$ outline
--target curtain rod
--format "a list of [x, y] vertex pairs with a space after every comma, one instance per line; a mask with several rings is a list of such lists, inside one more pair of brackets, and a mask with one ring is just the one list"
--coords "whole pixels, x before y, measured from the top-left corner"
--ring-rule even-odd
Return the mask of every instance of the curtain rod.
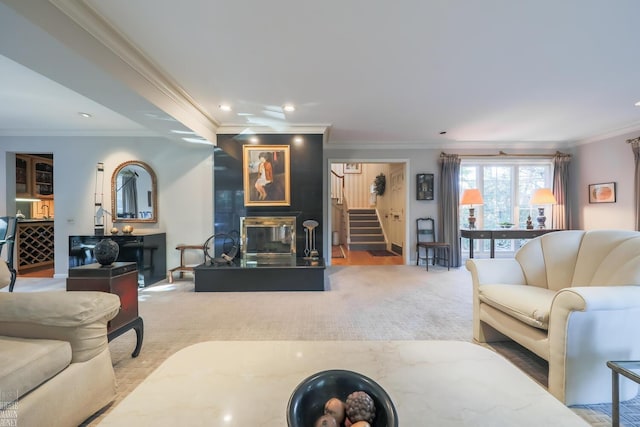
[[[459, 157], [464, 158], [490, 157], [525, 157], [529, 158], [536, 157], [546, 158], [563, 157], [570, 157], [572, 155], [558, 151], [554, 154], [509, 154], [500, 150], [498, 154], [485, 154], [463, 155], [458, 155]], [[441, 152], [441, 157], [449, 155], [447, 153]]]
[[627, 144], [628, 143], [640, 142], [640, 137], [635, 137], [637, 138], [634, 138], [626, 140]]

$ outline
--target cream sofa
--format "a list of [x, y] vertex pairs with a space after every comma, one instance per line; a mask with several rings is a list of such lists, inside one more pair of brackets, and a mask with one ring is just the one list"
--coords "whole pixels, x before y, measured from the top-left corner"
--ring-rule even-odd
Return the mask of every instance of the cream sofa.
[[[16, 425], [25, 427], [36, 426], [77, 426], [114, 399], [116, 390], [115, 378], [107, 338], [107, 322], [117, 314], [120, 308], [119, 296], [101, 292], [52, 292], [0, 292], [0, 411], [6, 423], [15, 419]], [[8, 270], [4, 261], [0, 259], [0, 288], [7, 284], [6, 277]]]
[[[640, 360], [640, 248], [640, 232], [613, 230], [576, 231], [572, 230], [549, 233], [529, 241], [511, 259], [470, 259], [465, 263], [473, 279], [473, 337], [479, 342], [492, 342], [507, 339], [512, 339], [547, 361], [549, 365], [548, 388], [553, 395], [567, 405], [611, 402], [611, 372], [606, 366], [606, 360]], [[629, 381], [621, 381], [621, 400], [631, 399], [637, 392], [637, 385]]]

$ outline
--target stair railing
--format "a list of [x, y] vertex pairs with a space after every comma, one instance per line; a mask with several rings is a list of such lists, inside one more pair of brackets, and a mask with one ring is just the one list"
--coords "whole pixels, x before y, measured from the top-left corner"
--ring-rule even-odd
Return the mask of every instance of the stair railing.
[[344, 175], [338, 175], [335, 171], [331, 170], [331, 198], [336, 200], [336, 204], [344, 204]]
[[386, 249], [390, 248], [390, 242], [387, 235], [386, 224], [386, 223], [382, 221], [382, 218], [380, 213], [377, 207], [375, 209], [376, 216], [380, 225], [380, 226], [383, 236]]
[[350, 222], [348, 208], [348, 203], [347, 199], [343, 194], [342, 215], [342, 221], [341, 234], [340, 238], [343, 243], [348, 247], [350, 243]]

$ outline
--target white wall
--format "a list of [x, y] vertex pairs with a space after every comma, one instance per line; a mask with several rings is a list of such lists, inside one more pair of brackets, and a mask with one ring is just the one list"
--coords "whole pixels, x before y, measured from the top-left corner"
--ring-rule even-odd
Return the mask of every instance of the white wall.
[[[110, 178], [115, 167], [126, 160], [141, 160], [153, 167], [158, 179], [159, 222], [155, 224], [134, 224], [136, 233], [161, 231], [167, 233], [167, 267], [170, 268], [179, 264], [179, 253], [174, 249], [177, 243], [200, 243], [213, 233], [213, 147], [195, 144], [181, 144], [160, 138], [36, 137], [0, 137], [0, 165], [6, 166], [0, 176], [0, 215], [15, 215], [15, 203], [12, 198], [15, 191], [11, 153], [54, 153], [56, 276], [65, 276], [68, 269], [68, 235], [93, 233], [93, 207], [96, 163], [101, 161], [105, 163], [105, 206], [111, 207]], [[576, 197], [573, 207], [574, 229], [614, 228], [633, 229], [633, 179], [634, 169], [632, 152], [625, 140], [639, 135], [635, 133], [575, 147], [572, 151], [571, 171], [572, 175], [571, 188]], [[324, 217], [327, 222], [329, 217], [328, 162], [367, 161], [394, 163], [407, 163], [408, 205], [407, 219], [408, 249], [412, 260], [415, 245], [414, 226], [415, 218], [425, 216], [437, 217], [440, 149], [339, 149], [325, 147], [323, 157], [325, 166], [324, 187]], [[617, 203], [588, 205], [587, 184], [609, 181], [617, 182]], [[416, 201], [415, 177], [416, 173], [435, 173], [435, 201]], [[325, 226], [325, 242], [331, 242], [330, 228]], [[485, 150], [484, 153], [494, 153], [498, 150]], [[459, 154], [472, 153], [460, 149]]]
[[[339, 149], [324, 146], [323, 157], [325, 163], [324, 192], [325, 201], [329, 200], [328, 187], [328, 172], [330, 163], [352, 162], [356, 161], [364, 163], [370, 162], [389, 163], [403, 163], [407, 165], [406, 171], [407, 197], [407, 211], [405, 215], [406, 221], [405, 226], [406, 234], [404, 250], [406, 263], [410, 264], [415, 262], [415, 219], [424, 216], [431, 216], [437, 219], [437, 201], [439, 197], [438, 190], [439, 183], [438, 176], [439, 167], [438, 162], [441, 150], [436, 149]], [[416, 181], [415, 177], [417, 173], [435, 173], [435, 201], [416, 201]], [[328, 233], [329, 227], [325, 227], [325, 241], [331, 241]], [[324, 215], [326, 221], [330, 214], [326, 211]], [[387, 174], [387, 188], [389, 184], [389, 174]], [[326, 202], [324, 205], [326, 210], [330, 203]]]
[[[52, 153], [54, 157], [55, 245], [55, 277], [65, 277], [68, 270], [68, 239], [69, 235], [93, 234], [94, 197], [96, 181], [96, 164], [103, 161], [105, 169], [103, 205], [110, 211], [111, 203], [110, 181], [113, 171], [120, 163], [130, 160], [144, 161], [153, 168], [158, 180], [158, 224], [134, 224], [134, 234], [167, 232], [167, 269], [179, 265], [179, 253], [174, 249], [178, 243], [201, 244], [213, 233], [213, 147], [199, 144], [183, 144], [160, 138], [88, 137], [0, 137], [0, 164], [6, 164], [7, 153]], [[15, 187], [7, 184], [16, 180], [11, 175], [13, 168], [7, 167], [4, 173], [0, 173], [0, 215], [15, 215], [15, 204], [12, 199], [15, 195]], [[111, 219], [107, 217], [107, 231]]]
[[[606, 139], [574, 147], [572, 154], [571, 171], [572, 181], [570, 185], [573, 193], [576, 196], [572, 214], [574, 228], [585, 229], [605, 229], [609, 228], [633, 230], [635, 214], [634, 207], [634, 158], [630, 145], [626, 143], [627, 139], [638, 137], [639, 132]], [[588, 185], [602, 182], [616, 182], [616, 203], [588, 204]]]
[[[632, 229], [634, 216], [631, 207], [633, 200], [633, 157], [629, 146], [623, 141], [637, 134], [577, 147], [572, 150], [561, 150], [572, 154], [571, 170], [572, 176], [570, 186], [576, 196], [572, 205], [573, 221], [573, 228], [619, 228]], [[324, 155], [325, 162], [350, 162], [383, 161], [390, 163], [406, 162], [407, 168], [408, 199], [406, 216], [407, 240], [406, 248], [410, 255], [410, 263], [415, 263], [415, 219], [421, 217], [432, 217], [439, 222], [437, 204], [440, 199], [439, 188], [439, 159], [442, 149], [341, 149], [325, 146]], [[588, 205], [586, 184], [608, 181], [618, 181], [618, 202], [610, 205]], [[416, 173], [433, 173], [435, 196], [433, 201], [416, 201]], [[497, 154], [499, 150], [495, 147], [481, 150], [459, 149], [446, 150], [449, 154], [472, 155]], [[503, 148], [508, 154], [555, 154], [555, 149], [535, 149], [513, 150]], [[327, 201], [329, 196], [325, 195]]]

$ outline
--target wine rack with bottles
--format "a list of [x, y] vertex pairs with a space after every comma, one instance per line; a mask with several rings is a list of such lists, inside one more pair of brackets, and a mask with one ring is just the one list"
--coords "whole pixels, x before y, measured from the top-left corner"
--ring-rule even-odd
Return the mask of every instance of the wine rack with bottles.
[[18, 259], [17, 268], [19, 273], [32, 268], [51, 266], [54, 264], [54, 221], [44, 221], [24, 222], [20, 221], [18, 224], [17, 241], [18, 253]]

